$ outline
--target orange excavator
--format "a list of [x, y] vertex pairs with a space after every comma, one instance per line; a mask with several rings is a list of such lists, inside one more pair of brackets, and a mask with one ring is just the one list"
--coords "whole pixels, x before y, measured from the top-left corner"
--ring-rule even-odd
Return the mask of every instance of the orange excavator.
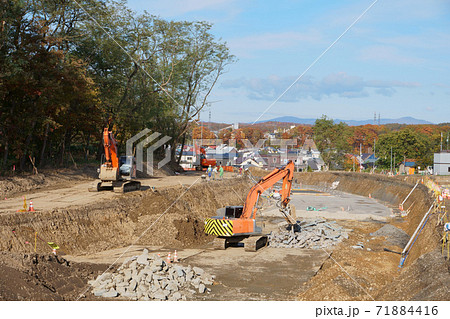
[[277, 205], [287, 221], [293, 230], [299, 226], [295, 218], [295, 207], [289, 205], [294, 169], [294, 163], [290, 160], [285, 167], [274, 170], [269, 174], [264, 177], [252, 187], [248, 194], [245, 202], [243, 206], [228, 206], [223, 209], [218, 209], [218, 216], [207, 218], [205, 222], [205, 233], [217, 236], [213, 244], [215, 249], [225, 249], [229, 246], [234, 244], [243, 243], [246, 251], [255, 251], [259, 248], [266, 245], [267, 241], [267, 235], [263, 233], [262, 227], [258, 227], [255, 219], [258, 208], [258, 201], [263, 192], [270, 188], [281, 179], [283, 180], [282, 187], [280, 191], [281, 197]]
[[88, 189], [91, 192], [97, 192], [103, 190], [114, 190], [114, 192], [122, 193], [134, 190], [139, 190], [141, 187], [141, 183], [135, 180], [136, 176], [136, 159], [132, 156], [124, 156], [118, 157], [118, 150], [117, 143], [111, 131], [110, 132], [106, 127], [103, 132], [103, 143], [105, 154], [105, 160], [101, 165], [99, 171], [99, 177], [100, 181], [97, 181], [93, 186]]
[[195, 145], [194, 150], [195, 148], [195, 162], [194, 164], [195, 170], [200, 171], [206, 169], [211, 165], [213, 167], [217, 165], [217, 161], [214, 159], [207, 159], [206, 156], [206, 151], [204, 147], [202, 146]]

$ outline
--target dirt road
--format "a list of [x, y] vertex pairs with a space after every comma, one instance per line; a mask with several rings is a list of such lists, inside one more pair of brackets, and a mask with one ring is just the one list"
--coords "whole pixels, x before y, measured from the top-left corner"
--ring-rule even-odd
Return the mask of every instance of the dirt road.
[[[95, 180], [90, 181], [75, 181], [70, 186], [70, 182], [53, 186], [21, 193], [22, 194], [16, 194], [12, 197], [5, 197], [0, 200], [0, 212], [13, 212], [22, 209], [25, 196], [28, 206], [31, 199], [35, 210], [49, 210], [61, 208], [66, 208], [74, 206], [80, 206], [87, 205], [109, 199], [118, 198], [122, 195], [112, 191], [94, 192], [88, 192], [88, 188], [93, 184]], [[181, 175], [159, 177], [140, 179], [143, 191], [150, 188], [158, 189], [182, 184], [188, 186], [194, 183], [201, 182], [201, 172], [188, 172]], [[225, 178], [230, 178], [232, 175], [225, 175]]]

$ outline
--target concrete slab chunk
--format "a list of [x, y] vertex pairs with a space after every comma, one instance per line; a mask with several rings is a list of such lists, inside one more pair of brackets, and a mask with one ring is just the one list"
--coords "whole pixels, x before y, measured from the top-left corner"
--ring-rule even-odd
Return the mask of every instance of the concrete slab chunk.
[[102, 294], [102, 297], [107, 298], [113, 298], [118, 296], [118, 292], [116, 290], [112, 289], [111, 290]]

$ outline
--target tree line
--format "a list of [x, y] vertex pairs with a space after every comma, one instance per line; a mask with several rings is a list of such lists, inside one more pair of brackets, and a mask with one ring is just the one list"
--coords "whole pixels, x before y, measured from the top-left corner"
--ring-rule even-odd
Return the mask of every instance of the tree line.
[[171, 137], [169, 143], [175, 159], [176, 145], [183, 144], [195, 118], [206, 104], [210, 92], [228, 64], [234, 61], [225, 43], [213, 36], [210, 23], [199, 21], [168, 21], [146, 12], [138, 14], [128, 8], [125, 1], [101, 0], [5, 0], [0, 2], [0, 167], [4, 172], [14, 166], [19, 170], [26, 170], [32, 159], [37, 166], [63, 166], [73, 161], [98, 159], [102, 152], [101, 138], [104, 126], [112, 129], [123, 151], [126, 140], [145, 128]]
[[333, 119], [324, 116], [316, 121], [314, 127], [312, 127], [312, 135], [325, 163], [332, 169], [347, 169], [351, 168], [352, 163], [346, 160], [349, 153], [357, 154], [362, 153], [374, 153], [377, 159], [376, 164], [379, 168], [390, 168], [392, 157], [397, 159], [397, 164], [407, 159], [414, 160], [417, 166], [424, 168], [429, 165], [433, 165], [433, 159], [434, 153], [449, 149], [448, 141], [450, 133], [450, 123], [444, 123], [437, 125], [404, 125], [398, 124], [376, 125], [350, 126], [344, 123], [335, 123]]
[[192, 135], [194, 139], [206, 138], [210, 139], [219, 138], [226, 144], [231, 139], [235, 140], [236, 148], [246, 148], [243, 139], [249, 140], [252, 145], [256, 145], [260, 139], [266, 139], [265, 146], [269, 146], [271, 141], [267, 137], [266, 133], [277, 131], [274, 138], [281, 139], [294, 139], [298, 142], [293, 148], [301, 148], [306, 139], [312, 138], [321, 154], [322, 158], [330, 169], [352, 169], [353, 163], [349, 158], [349, 154], [374, 153], [377, 159], [376, 165], [380, 168], [390, 168], [392, 158], [396, 159], [397, 164], [406, 159], [415, 160], [417, 166], [424, 168], [433, 164], [433, 154], [442, 150], [449, 150], [450, 144], [450, 123], [444, 123], [437, 125], [415, 125], [395, 124], [350, 126], [342, 122], [338, 123], [325, 115], [315, 121], [314, 125], [298, 125], [292, 128], [285, 123], [277, 125], [273, 123], [268, 124], [244, 125], [235, 131], [230, 128], [219, 130], [216, 135], [204, 126], [195, 126]]

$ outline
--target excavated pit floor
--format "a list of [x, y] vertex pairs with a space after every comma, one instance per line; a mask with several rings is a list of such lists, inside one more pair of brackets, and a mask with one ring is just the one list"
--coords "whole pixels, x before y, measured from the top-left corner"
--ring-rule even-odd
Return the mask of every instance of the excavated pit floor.
[[[339, 192], [334, 192], [333, 194], [305, 189], [301, 191], [293, 192], [290, 204], [295, 207], [297, 219], [322, 217], [328, 219], [342, 219], [366, 221], [376, 220], [381, 221], [385, 221], [393, 214], [393, 210], [372, 198], [355, 195]], [[264, 210], [262, 216], [280, 216], [279, 210], [276, 208]]]
[[[145, 247], [152, 253], [159, 254], [165, 258], [170, 251], [173, 255], [175, 249], [182, 265], [188, 265], [200, 267], [209, 273], [216, 275], [216, 283], [211, 288], [211, 292], [205, 295], [199, 295], [197, 300], [219, 300], [223, 301], [246, 300], [295, 300], [300, 293], [305, 289], [305, 285], [313, 278], [337, 246], [329, 247], [325, 250], [319, 249], [277, 248], [265, 247], [254, 253], [245, 251], [243, 247], [230, 247], [225, 250], [213, 250], [210, 243], [197, 248], [182, 248], [170, 246], [147, 246], [139, 245], [103, 251], [94, 254], [74, 256], [64, 256], [68, 261], [110, 265], [114, 263], [119, 266], [127, 257], [139, 255]], [[291, 203], [297, 207], [297, 219], [308, 218], [326, 218], [330, 220], [341, 220], [340, 223], [345, 224], [345, 220], [352, 220], [356, 222], [363, 220], [369, 224], [381, 225], [392, 212], [392, 210], [373, 199], [342, 193], [332, 195], [316, 191], [307, 191], [299, 193], [294, 193]], [[263, 221], [265, 232], [277, 231], [284, 220], [276, 207], [271, 206], [262, 211]], [[324, 211], [306, 211], [306, 206], [327, 207]], [[350, 211], [341, 211], [342, 204], [352, 207]], [[340, 245], [350, 245], [345, 240]]]
[[[209, 293], [196, 296], [197, 300], [234, 301], [247, 300], [293, 300], [307, 281], [315, 275], [328, 256], [324, 251], [320, 251], [305, 249], [277, 249], [265, 247], [255, 252], [246, 252], [242, 247], [230, 247], [223, 251], [206, 248], [176, 250], [181, 265], [189, 265], [199, 267], [216, 276], [216, 280]], [[173, 257], [174, 250], [162, 247], [155, 247], [133, 246], [134, 247], [110, 250], [87, 256], [63, 256], [68, 260], [78, 263], [86, 263], [103, 264], [107, 266], [112, 264], [119, 265], [128, 257], [140, 255], [144, 248], [148, 248], [150, 254], [160, 254], [164, 259], [170, 250]]]

